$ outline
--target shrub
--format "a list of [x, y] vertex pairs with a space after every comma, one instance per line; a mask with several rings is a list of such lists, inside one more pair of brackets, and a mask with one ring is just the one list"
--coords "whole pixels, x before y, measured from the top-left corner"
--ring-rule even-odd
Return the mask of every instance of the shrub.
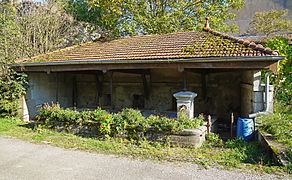
[[54, 104], [50, 106], [46, 104], [39, 110], [40, 114], [36, 118], [39, 123], [44, 124], [47, 128], [54, 129], [64, 130], [69, 132], [73, 129], [76, 128], [80, 130], [84, 127], [87, 129], [96, 129], [98, 134], [96, 135], [101, 135], [105, 136], [111, 134], [111, 126], [113, 119], [111, 114], [106, 111], [99, 108], [93, 111], [87, 111], [79, 112], [74, 110], [61, 108], [58, 104]]
[[260, 117], [259, 116], [259, 120], [262, 122], [262, 126], [260, 126], [260, 129], [273, 135], [274, 138], [279, 142], [283, 143], [289, 147], [290, 148], [292, 148], [292, 123], [291, 118], [292, 120], [292, 114], [276, 113], [275, 114], [271, 114]]
[[210, 133], [206, 135], [206, 138], [208, 145], [215, 147], [222, 147], [223, 145], [223, 141], [219, 136], [219, 135], [214, 133]]
[[21, 97], [25, 94], [27, 83], [27, 77], [25, 74], [21, 73], [17, 73], [11, 70], [7, 72], [9, 73], [2, 74], [0, 77], [0, 116], [3, 117], [12, 117], [17, 116], [19, 107], [19, 101]]
[[288, 44], [290, 43], [289, 42], [288, 38], [278, 37], [273, 37], [267, 41], [267, 47], [269, 47], [272, 49], [277, 49], [282, 56], [286, 56], [285, 60], [280, 61], [279, 72], [275, 77], [274, 82], [275, 80], [275, 88], [276, 86], [275, 96], [277, 100], [286, 106], [290, 106], [290, 110], [291, 109], [292, 103], [292, 75], [291, 77], [292, 69], [292, 46]]
[[119, 113], [114, 116], [113, 126], [115, 130], [118, 134], [122, 134], [127, 136], [130, 139], [139, 140], [144, 137], [145, 132], [148, 130], [150, 125], [143, 116], [140, 111], [129, 108], [125, 108]]
[[146, 135], [150, 129], [154, 130], [156, 133], [165, 134], [165, 135], [181, 131], [182, 129], [189, 128], [196, 128], [203, 124], [203, 117], [201, 116], [197, 118], [191, 119], [170, 119], [166, 117], [160, 116], [156, 116], [152, 115], [147, 118], [144, 117], [139, 110], [129, 108], [123, 109], [120, 113], [111, 114], [106, 111], [99, 108], [93, 111], [86, 111], [80, 112], [70, 109], [65, 109], [61, 108], [58, 104], [54, 104], [50, 106], [46, 104], [40, 109], [40, 113], [37, 117], [38, 122], [44, 125], [45, 127], [53, 129], [64, 130], [68, 132], [74, 131], [74, 129], [78, 129], [78, 133], [82, 132], [83, 129], [92, 133], [92, 132], [96, 131], [95, 136], [99, 136], [124, 137], [130, 140], [138, 141], [143, 140]]
[[150, 115], [147, 119], [147, 121], [152, 125], [150, 126], [154, 128], [154, 131], [159, 132], [163, 132], [167, 134], [173, 133], [179, 131], [178, 128], [178, 121], [176, 119], [172, 119], [162, 116]]

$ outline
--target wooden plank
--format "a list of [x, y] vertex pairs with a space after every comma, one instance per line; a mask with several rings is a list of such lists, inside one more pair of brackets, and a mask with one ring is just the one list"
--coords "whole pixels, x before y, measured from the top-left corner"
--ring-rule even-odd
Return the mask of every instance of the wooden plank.
[[114, 109], [114, 106], [113, 101], [114, 103], [113, 98], [113, 73], [115, 72], [109, 72], [110, 80], [110, 96], [111, 100], [110, 98], [111, 102], [111, 109]]
[[207, 98], [207, 82], [208, 78], [207, 80], [208, 76], [208, 73], [206, 72], [202, 73], [201, 74], [202, 88], [202, 96], [205, 101]]
[[147, 100], [149, 99], [150, 95], [150, 75], [142, 74], [141, 76], [142, 78], [144, 91], [144, 95]]
[[149, 75], [150, 74], [150, 70], [148, 69], [118, 69], [114, 70], [111, 71], [115, 72], [123, 73], [134, 74], [143, 74], [141, 75], [145, 74]]
[[183, 90], [186, 91], [187, 91], [187, 84], [186, 71], [181, 72], [183, 73]]
[[77, 105], [77, 97], [78, 99], [77, 91], [77, 79], [75, 74], [73, 77], [73, 87], [72, 92], [73, 90], [72, 97], [73, 95], [72, 100], [73, 107], [75, 107], [76, 109]]
[[117, 64], [80, 64], [58, 65], [36, 66], [32, 66], [14, 67], [15, 70], [21, 72], [49, 72], [72, 71], [86, 71], [90, 70], [95, 71], [124, 70], [137, 69], [155, 69], [172, 68], [179, 69], [177, 68], [200, 69], [240, 69], [244, 70], [249, 69], [256, 70], [266, 68], [277, 61], [235, 61], [229, 62], [196, 62], [184, 63], [180, 62], [164, 63], [145, 63]]
[[56, 102], [54, 103], [59, 103], [59, 74], [58, 71], [55, 75], [56, 81], [55, 79], [56, 85]]

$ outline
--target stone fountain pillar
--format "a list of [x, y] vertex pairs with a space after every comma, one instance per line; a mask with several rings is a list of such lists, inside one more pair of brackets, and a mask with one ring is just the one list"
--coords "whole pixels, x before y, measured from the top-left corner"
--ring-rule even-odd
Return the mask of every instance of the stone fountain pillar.
[[176, 98], [177, 104], [177, 116], [179, 119], [180, 114], [179, 114], [182, 108], [185, 109], [187, 115], [190, 119], [194, 117], [194, 99], [197, 95], [196, 93], [188, 91], [182, 91], [174, 94], [172, 95]]

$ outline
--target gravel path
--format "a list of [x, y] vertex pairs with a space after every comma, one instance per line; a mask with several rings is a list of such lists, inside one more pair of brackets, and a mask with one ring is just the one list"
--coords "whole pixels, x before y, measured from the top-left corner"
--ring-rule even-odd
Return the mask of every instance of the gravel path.
[[[72, 150], [68, 150], [47, 145], [38, 145], [10, 138], [0, 137], [0, 179], [10, 180], [25, 179], [30, 180], [39, 179], [44, 180], [71, 179], [79, 179], [83, 180], [92, 179], [96, 180], [101, 179], [108, 179], [112, 180], [119, 179], [131, 179], [135, 180], [146, 179], [164, 179], [168, 180], [173, 179], [190, 179], [197, 179], [218, 180], [223, 179], [230, 180], [253, 179], [251, 180], [262, 179], [266, 180], [271, 179], [279, 179], [278, 176], [265, 174], [266, 175], [244, 173], [237, 171], [229, 171], [212, 168], [208, 169], [201, 169], [198, 165], [167, 163], [158, 163], [150, 161], [143, 161], [117, 157], [108, 155], [104, 155]], [[288, 177], [279, 177], [284, 178], [288, 179]]]

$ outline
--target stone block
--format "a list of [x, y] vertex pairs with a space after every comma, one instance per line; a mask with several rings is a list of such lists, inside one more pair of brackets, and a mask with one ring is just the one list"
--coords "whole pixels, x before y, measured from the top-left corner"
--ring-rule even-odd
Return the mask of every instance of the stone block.
[[173, 135], [170, 135], [170, 140], [171, 144], [180, 145], [180, 146], [189, 147], [193, 147], [197, 148], [201, 147], [204, 141], [205, 141], [206, 131], [207, 130], [206, 126], [202, 126], [196, 129], [185, 129], [181, 132], [177, 134]]

